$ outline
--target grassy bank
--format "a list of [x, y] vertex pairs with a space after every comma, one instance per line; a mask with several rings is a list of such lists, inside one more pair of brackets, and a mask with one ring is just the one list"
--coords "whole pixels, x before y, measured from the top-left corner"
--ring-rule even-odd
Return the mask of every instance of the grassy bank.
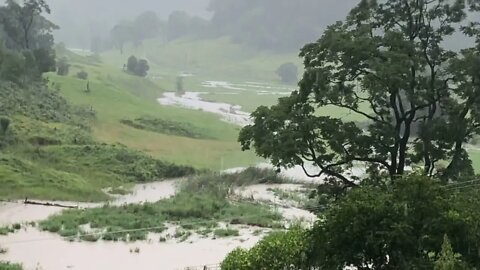
[[[58, 89], [48, 89], [44, 83], [38, 82], [27, 86], [0, 82], [0, 120], [2, 124], [0, 135], [0, 195], [0, 199], [22, 199], [26, 197], [33, 199], [85, 201], [100, 201], [110, 198], [101, 190], [108, 187], [189, 175], [195, 171], [192, 167], [175, 165], [169, 162], [160, 161], [145, 153], [129, 149], [124, 146], [98, 143], [92, 133], [91, 124], [97, 121], [97, 113], [92, 107], [73, 104], [59, 94]], [[59, 84], [49, 84], [54, 88]]]
[[[144, 240], [149, 232], [161, 232], [167, 228], [167, 223], [179, 225], [183, 230], [190, 232], [194, 231], [200, 234], [204, 234], [206, 230], [220, 237], [233, 236], [237, 234], [234, 230], [219, 228], [219, 223], [240, 224], [271, 228], [281, 227], [281, 215], [272, 211], [269, 207], [262, 204], [243, 201], [230, 201], [229, 196], [230, 188], [246, 184], [286, 181], [267, 170], [251, 169], [241, 173], [230, 175], [209, 174], [195, 177], [185, 182], [179, 193], [172, 198], [154, 203], [148, 203], [141, 205], [127, 205], [119, 207], [107, 206], [100, 208], [81, 210], [69, 210], [40, 223], [40, 227], [44, 230], [56, 233], [66, 237], [88, 234], [91, 230], [85, 230], [85, 225], [99, 234], [81, 237], [85, 240], [96, 240], [100, 238], [107, 240], [127, 240], [127, 233], [130, 241]], [[129, 231], [112, 234], [119, 231]]]

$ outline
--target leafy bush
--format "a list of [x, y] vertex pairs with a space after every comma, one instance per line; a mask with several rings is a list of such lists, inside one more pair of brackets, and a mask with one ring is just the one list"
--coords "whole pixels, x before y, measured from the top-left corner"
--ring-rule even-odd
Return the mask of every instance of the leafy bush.
[[273, 232], [262, 240], [250, 250], [238, 249], [231, 252], [224, 260], [221, 265], [221, 270], [251, 270], [266, 269], [273, 270], [296, 269], [307, 269], [308, 239], [306, 230], [298, 228], [293, 228], [286, 232]]
[[147, 60], [143, 59], [137, 59], [134, 55], [130, 56], [127, 62], [127, 71], [132, 74], [139, 76], [144, 77], [146, 76], [148, 71], [150, 68]]
[[21, 80], [22, 75], [24, 75], [25, 69], [24, 70], [25, 64], [25, 60], [23, 56], [19, 53], [11, 51], [1, 47], [3, 45], [0, 45], [0, 79], [2, 79], [10, 82], [19, 83]]
[[88, 74], [87, 72], [82, 70], [83, 71], [80, 71], [76, 74], [77, 78], [84, 80], [87, 80], [88, 78]]
[[12, 227], [6, 226], [4, 227], [0, 227], [0, 235], [8, 235], [9, 233], [13, 233], [15, 231]]
[[439, 254], [445, 235], [450, 236], [452, 249], [462, 256], [463, 261], [471, 266], [480, 266], [480, 254], [470, 251], [480, 249], [480, 239], [478, 234], [480, 215], [480, 204], [478, 200], [479, 191], [457, 193], [447, 190], [434, 180], [423, 176], [412, 175], [403, 179], [397, 179], [391, 187], [387, 188], [364, 187], [352, 190], [332, 208], [325, 212], [323, 221], [317, 223], [312, 232], [312, 261], [317, 262], [317, 266], [329, 269], [345, 265], [361, 268], [365, 264], [370, 264], [372, 269], [386, 268], [393, 269], [433, 269], [434, 263], [430, 254]]

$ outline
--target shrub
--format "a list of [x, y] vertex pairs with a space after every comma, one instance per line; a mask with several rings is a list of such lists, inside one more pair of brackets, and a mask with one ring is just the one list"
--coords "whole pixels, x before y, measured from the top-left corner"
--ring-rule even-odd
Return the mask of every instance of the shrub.
[[136, 57], [132, 55], [132, 56], [129, 57], [127, 63], [127, 71], [131, 73], [134, 73], [138, 63], [138, 61]]
[[68, 75], [69, 71], [70, 65], [65, 57], [61, 57], [57, 62], [57, 74], [61, 76], [65, 76]]
[[273, 270], [296, 269], [307, 269], [308, 238], [305, 230], [298, 228], [293, 228], [286, 232], [273, 232], [262, 240], [250, 250], [238, 249], [231, 252], [224, 260], [221, 265], [221, 270], [249, 270], [266, 269]]
[[76, 74], [77, 78], [84, 80], [87, 80], [88, 78], [88, 73], [82, 70], [83, 71], [81, 71]]
[[148, 71], [150, 68], [147, 60], [143, 59], [137, 59], [134, 55], [130, 56], [127, 62], [127, 71], [132, 74], [139, 76], [144, 77], [146, 76]]

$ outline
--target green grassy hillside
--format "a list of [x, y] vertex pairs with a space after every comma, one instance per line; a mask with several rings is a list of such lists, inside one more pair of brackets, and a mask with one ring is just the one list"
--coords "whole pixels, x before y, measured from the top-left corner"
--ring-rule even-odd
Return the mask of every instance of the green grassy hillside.
[[129, 149], [121, 145], [99, 144], [92, 135], [91, 123], [97, 122], [96, 113], [91, 107], [72, 106], [68, 101], [42, 83], [33, 83], [28, 86], [0, 82], [0, 120], [1, 124], [0, 143], [0, 199], [11, 199], [26, 198], [56, 200], [96, 201], [108, 199], [107, 195], [102, 192], [103, 188], [122, 185], [128, 186], [136, 182], [142, 182], [188, 175], [194, 172], [191, 167], [179, 166], [155, 159], [145, 153]]
[[[258, 159], [251, 153], [242, 153], [236, 140], [240, 128], [220, 120], [219, 116], [213, 114], [168, 106], [161, 106], [156, 99], [162, 96], [162, 82], [155, 82], [128, 74], [108, 62], [100, 64], [84, 63], [76, 59], [78, 56], [68, 54], [73, 64], [69, 76], [59, 76], [55, 74], [47, 74], [48, 79], [61, 89], [60, 94], [74, 104], [91, 107], [97, 113], [97, 118], [92, 124], [93, 133], [96, 140], [107, 143], [120, 143], [127, 146], [150, 154], [163, 160], [183, 164], [187, 164], [198, 168], [221, 169], [223, 163], [223, 168], [254, 164]], [[132, 127], [121, 123], [122, 120], [130, 120], [145, 117], [171, 123], [190, 127], [199, 133], [200, 137], [209, 139], [197, 139], [186, 136], [180, 136], [172, 135], [170, 131], [162, 133]], [[89, 73], [90, 93], [85, 92], [87, 81], [79, 79], [74, 76], [80, 69]]]
[[133, 55], [148, 59], [153, 68], [154, 73], [165, 76], [175, 76], [180, 72], [188, 72], [194, 74], [196, 77], [207, 80], [227, 80], [235, 82], [245, 81], [259, 81], [271, 83], [280, 83], [279, 79], [275, 72], [280, 65], [286, 62], [293, 62], [301, 69], [301, 60], [296, 53], [284, 54], [273, 53], [268, 51], [260, 52], [235, 43], [229, 37], [223, 37], [216, 39], [193, 39], [185, 38], [166, 43], [160, 40], [150, 40], [144, 41], [142, 45], [136, 47], [132, 46], [127, 46], [124, 51], [122, 56], [118, 50], [103, 54], [105, 61], [112, 63], [121, 68], [125, 62], [121, 59]]

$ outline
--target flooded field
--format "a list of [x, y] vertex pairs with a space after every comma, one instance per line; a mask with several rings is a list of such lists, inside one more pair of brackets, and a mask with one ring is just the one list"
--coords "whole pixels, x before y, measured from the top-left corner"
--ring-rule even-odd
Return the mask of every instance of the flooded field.
[[[246, 226], [229, 226], [239, 231], [239, 237], [217, 238], [210, 236], [202, 236], [195, 233], [182, 242], [172, 236], [177, 228], [172, 225], [162, 234], [151, 234], [148, 241], [141, 241], [132, 243], [99, 241], [94, 243], [74, 241], [68, 241], [56, 234], [41, 231], [35, 227], [24, 223], [29, 222], [42, 220], [53, 214], [61, 212], [63, 208], [31, 205], [25, 205], [20, 201], [18, 202], [4, 203], [0, 205], [0, 220], [3, 225], [17, 223], [23, 223], [22, 229], [6, 236], [0, 236], [0, 247], [6, 249], [8, 253], [0, 255], [0, 260], [22, 263], [27, 270], [52, 270], [75, 269], [87, 270], [94, 269], [114, 269], [118, 270], [137, 269], [163, 269], [167, 270], [182, 269], [192, 266], [218, 264], [229, 252], [238, 247], [250, 248], [271, 230], [269, 229]], [[240, 188], [234, 191], [236, 195], [267, 203], [273, 208], [284, 216], [286, 224], [300, 220], [306, 222], [311, 223], [315, 220], [315, 216], [309, 212], [293, 206], [288, 200], [282, 200], [275, 196], [272, 189], [280, 189], [288, 191], [302, 190], [303, 184], [283, 184], [281, 185], [257, 185]], [[118, 196], [110, 203], [116, 205], [135, 203], [154, 202], [171, 197], [175, 194], [178, 186], [183, 179], [177, 179], [166, 181], [136, 185], [130, 194]], [[61, 202], [67, 205], [77, 205], [82, 208], [101, 206], [103, 204], [78, 204], [74, 202]]]
[[10, 236], [0, 237], [1, 246], [8, 249], [8, 253], [0, 256], [0, 260], [5, 260], [22, 263], [26, 270], [53, 270], [76, 269], [81, 270], [104, 269], [127, 270], [137, 269], [148, 270], [167, 270], [184, 269], [190, 266], [217, 264], [232, 250], [237, 247], [250, 247], [260, 240], [260, 236], [256, 236], [220, 239], [199, 239], [192, 243], [188, 242], [179, 243], [139, 242], [134, 243], [114, 242], [105, 242], [101, 241], [93, 243], [83, 242], [70, 242], [63, 240], [60, 236], [39, 231], [34, 228], [28, 228]]
[[180, 96], [173, 92], [166, 92], [162, 98], [158, 99], [158, 101], [161, 105], [165, 105], [182, 107], [194, 110], [199, 110], [216, 114], [221, 116], [223, 120], [232, 123], [236, 125], [243, 126], [247, 125], [251, 123], [250, 114], [246, 112], [241, 111], [241, 107], [235, 105], [224, 103], [219, 103], [202, 100], [199, 96], [203, 93], [197, 92], [188, 92]]

